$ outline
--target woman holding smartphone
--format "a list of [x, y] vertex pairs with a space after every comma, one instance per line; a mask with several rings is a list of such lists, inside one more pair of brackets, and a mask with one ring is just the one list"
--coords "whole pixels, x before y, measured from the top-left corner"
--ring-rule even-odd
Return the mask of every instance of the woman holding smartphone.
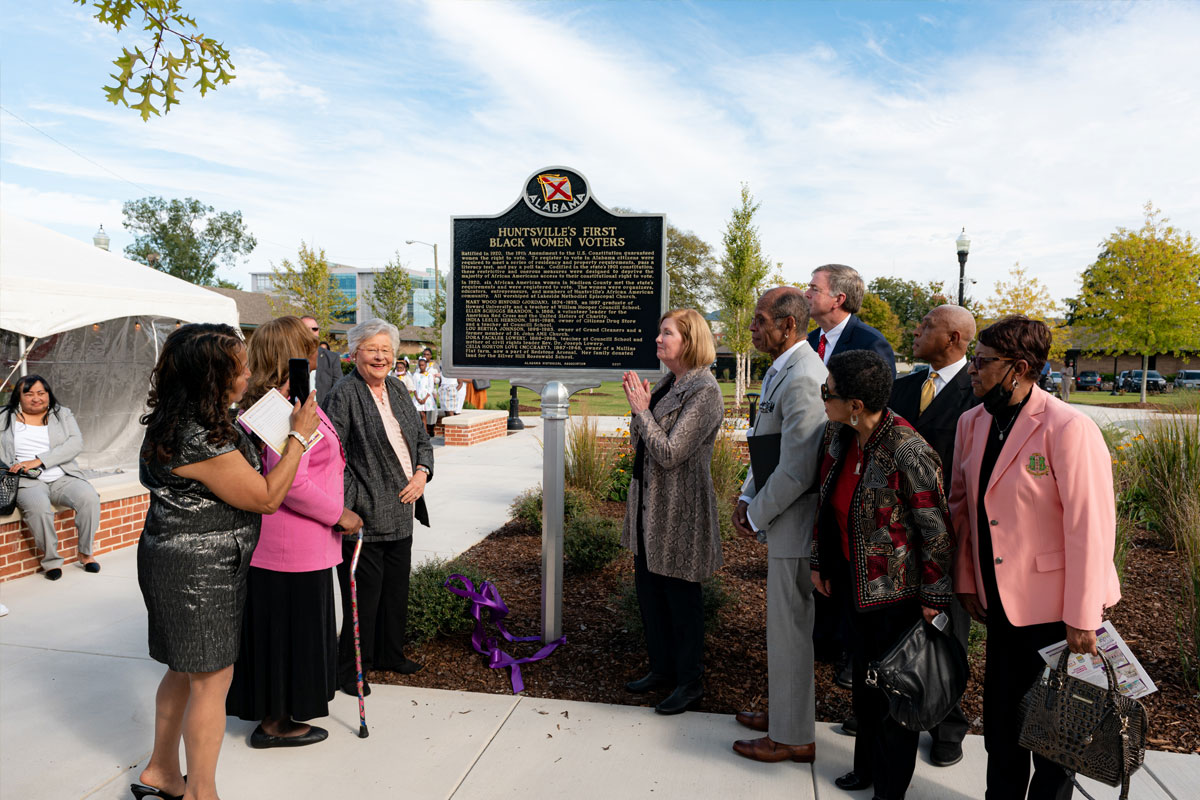
[[[324, 412], [317, 408], [320, 438], [302, 454], [295, 476], [279, 510], [263, 517], [260, 539], [251, 559], [241, 645], [226, 705], [227, 714], [260, 722], [248, 741], [253, 748], [292, 747], [318, 743], [328, 736], [326, 729], [296, 721], [328, 716], [328, 703], [336, 691], [337, 640], [332, 568], [341, 562], [342, 533], [356, 533], [362, 524], [360, 517], [343, 505], [343, 477], [345, 462], [339, 438]], [[299, 318], [287, 316], [272, 320], [256, 330], [249, 343], [250, 382], [241, 405], [246, 410], [270, 391], [291, 395], [291, 380], [307, 382], [309, 369], [317, 360], [317, 344]], [[268, 474], [278, 466], [282, 457], [267, 446], [261, 453]]]

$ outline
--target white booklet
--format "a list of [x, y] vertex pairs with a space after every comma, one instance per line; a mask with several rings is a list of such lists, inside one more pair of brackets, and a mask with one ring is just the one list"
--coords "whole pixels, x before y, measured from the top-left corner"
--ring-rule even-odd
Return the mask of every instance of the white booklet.
[[[1136, 699], [1158, 691], [1156, 686], [1110, 621], [1106, 621], [1096, 630], [1098, 651], [1103, 652], [1116, 672], [1115, 678], [1118, 692]], [[1107, 687], [1107, 679], [1102, 661], [1080, 654], [1071, 654], [1067, 661], [1067, 671], [1069, 675], [1099, 686]], [[1056, 667], [1060, 655], [1068, 646], [1064, 640], [1058, 643], [1041, 649], [1039, 653], [1050, 667]]]
[[[249, 409], [239, 417], [239, 421], [254, 433], [277, 454], [282, 456], [290, 431], [290, 418], [293, 408], [292, 404], [277, 390], [269, 391]], [[318, 429], [309, 440], [306, 447], [310, 448], [324, 437]]]

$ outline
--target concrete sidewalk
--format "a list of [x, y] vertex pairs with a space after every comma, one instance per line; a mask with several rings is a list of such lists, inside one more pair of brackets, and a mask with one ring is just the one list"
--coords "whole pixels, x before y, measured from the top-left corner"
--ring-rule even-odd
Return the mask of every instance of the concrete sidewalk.
[[[733, 740], [752, 735], [726, 715], [692, 713], [663, 718], [646, 708], [375, 685], [366, 703], [370, 738], [357, 739], [357, 700], [338, 693], [323, 724], [331, 733], [329, 740], [313, 747], [262, 751], [249, 749], [247, 741], [254, 724], [229, 719], [217, 778], [225, 800], [244, 798], [534, 798], [685, 798], [708, 797], [804, 798], [869, 797], [866, 791], [849, 796], [833, 787], [833, 779], [850, 768], [853, 741], [820, 724], [816, 765], [761, 765], [738, 757], [729, 749]], [[35, 575], [0, 585], [0, 598], [12, 611], [0, 621], [0, 798], [6, 800], [123, 799], [144, 765], [151, 747], [154, 691], [164, 668], [146, 656], [146, 617], [136, 579], [135, 547], [105, 555], [99, 576], [69, 566], [56, 584]], [[468, 448], [437, 448], [435, 479], [428, 487], [433, 529], [418, 528], [415, 550], [425, 556], [459, 553], [504, 522], [511, 497], [540, 480], [539, 419], [537, 427], [507, 439]], [[944, 770], [929, 765], [924, 742], [909, 798], [982, 798], [985, 757], [980, 736], [966, 741], [964, 762]], [[1148, 752], [1146, 767], [1135, 776], [1132, 798], [1193, 798], [1200, 783], [1200, 756]], [[1117, 790], [1088, 783], [1097, 798], [1116, 798]]]

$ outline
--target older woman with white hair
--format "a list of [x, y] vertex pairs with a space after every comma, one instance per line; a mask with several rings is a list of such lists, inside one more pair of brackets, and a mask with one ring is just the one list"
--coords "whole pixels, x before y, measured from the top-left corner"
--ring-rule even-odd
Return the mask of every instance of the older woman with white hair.
[[[347, 334], [355, 369], [335, 386], [326, 399], [326, 412], [341, 439], [347, 460], [344, 482], [344, 504], [363, 519], [364, 542], [356, 577], [363, 671], [374, 669], [410, 674], [421, 668], [404, 655], [414, 517], [426, 526], [430, 525], [423, 495], [426, 482], [432, 478], [433, 454], [428, 435], [403, 383], [389, 375], [399, 343], [399, 329], [381, 319], [372, 319], [352, 327]], [[343, 540], [343, 562], [337, 568], [343, 607], [343, 622], [338, 651], [338, 683], [347, 694], [357, 695], [349, 569], [355, 540]]]

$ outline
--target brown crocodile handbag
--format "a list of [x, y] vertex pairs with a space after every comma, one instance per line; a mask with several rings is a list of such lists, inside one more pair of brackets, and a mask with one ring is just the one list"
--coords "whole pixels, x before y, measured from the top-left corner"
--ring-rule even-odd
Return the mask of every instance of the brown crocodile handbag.
[[1101, 687], [1068, 675], [1066, 669], [1069, 650], [1064, 649], [1054, 670], [1048, 668], [1022, 699], [1019, 744], [1068, 770], [1113, 786], [1121, 785], [1121, 800], [1127, 800], [1131, 774], [1143, 764], [1148, 715], [1141, 703], [1117, 692], [1115, 681], [1115, 670], [1102, 652], [1109, 687]]

